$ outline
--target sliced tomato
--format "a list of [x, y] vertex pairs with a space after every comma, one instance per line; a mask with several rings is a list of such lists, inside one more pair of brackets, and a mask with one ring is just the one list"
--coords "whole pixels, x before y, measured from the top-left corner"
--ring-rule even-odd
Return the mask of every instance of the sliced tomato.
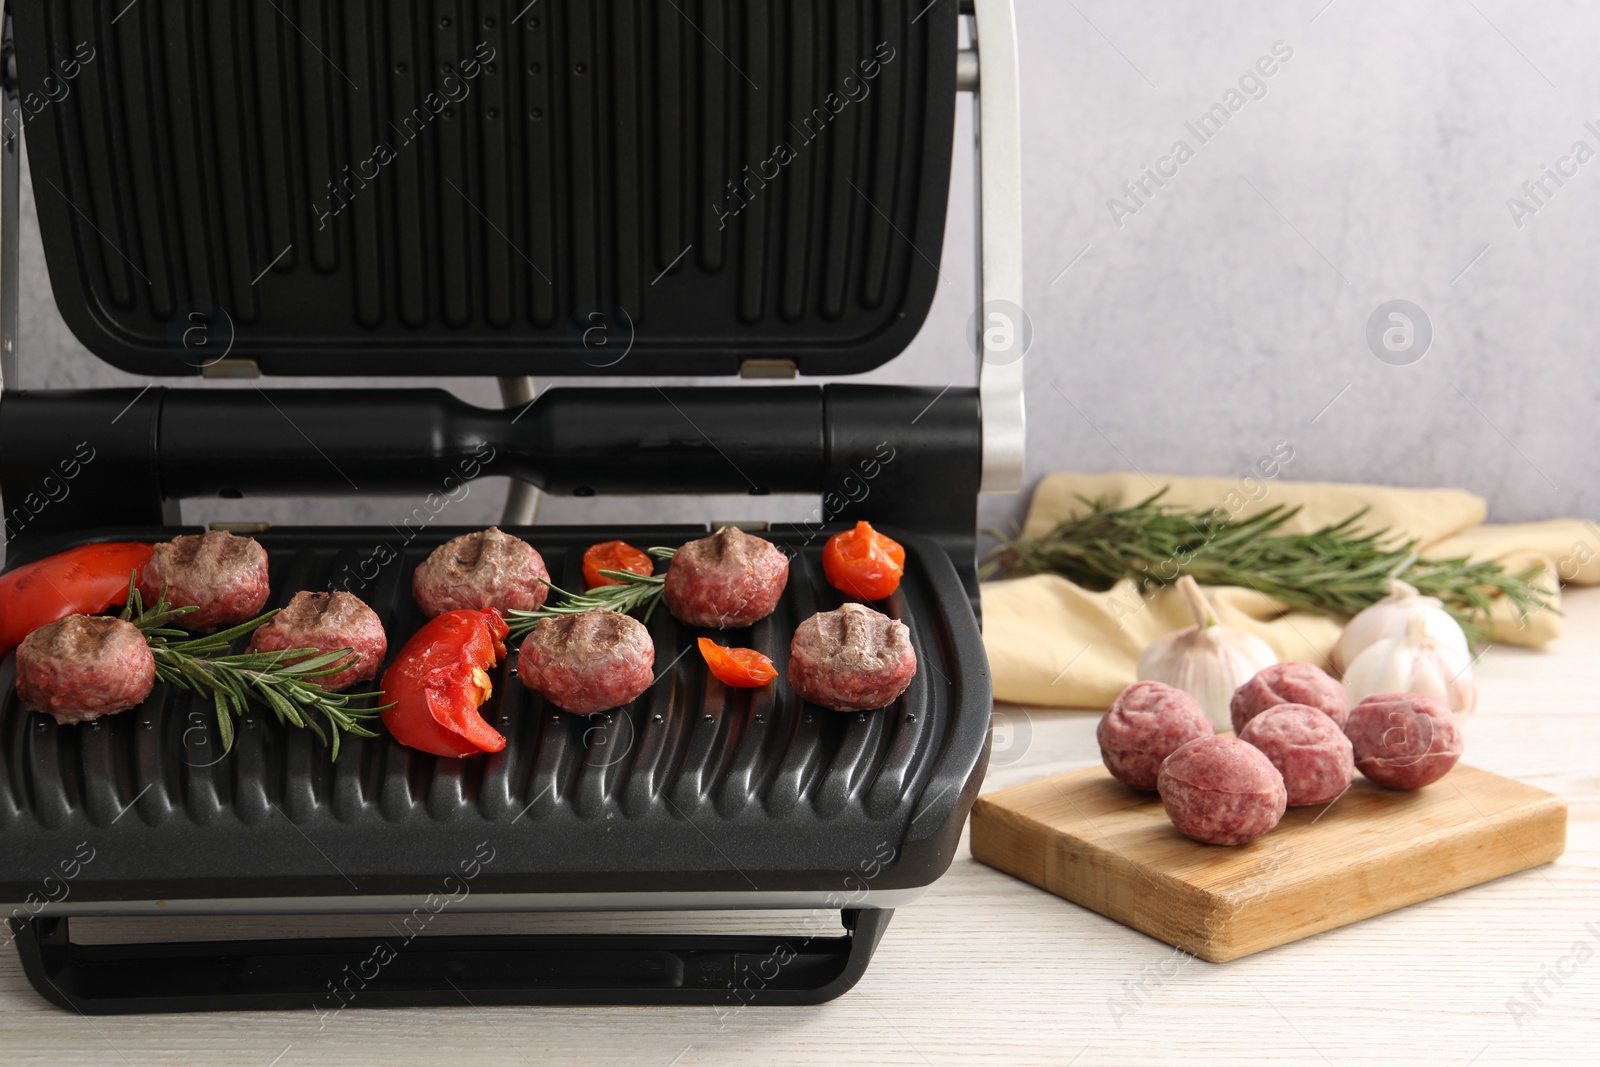
[[148, 564], [154, 548], [150, 543], [116, 542], [80, 546], [22, 566], [0, 577], [0, 656], [11, 650], [34, 630], [76, 614], [100, 614], [112, 606], [125, 604], [131, 575]]
[[711, 638], [702, 637], [697, 640], [699, 648], [712, 674], [725, 685], [738, 688], [754, 688], [763, 686], [777, 677], [777, 671], [769, 658], [753, 649], [718, 646]]
[[466, 609], [447, 612], [434, 618], [406, 643], [381, 681], [385, 699], [393, 704], [381, 714], [390, 733], [402, 744], [441, 756], [462, 757], [503, 750], [507, 739], [485, 721], [478, 710], [494, 691], [487, 671], [505, 657], [508, 628], [497, 609]]
[[583, 573], [589, 589], [603, 586], [624, 584], [619, 580], [603, 576], [600, 571], [614, 571], [625, 572], [647, 577], [653, 574], [653, 561], [646, 553], [620, 540], [615, 540], [594, 545], [587, 549], [583, 558]]
[[892, 594], [898, 587], [904, 572], [905, 550], [900, 544], [873, 529], [869, 523], [860, 520], [853, 529], [834, 535], [826, 544], [823, 555], [824, 572], [830, 584], [846, 594], [867, 600], [881, 600]]

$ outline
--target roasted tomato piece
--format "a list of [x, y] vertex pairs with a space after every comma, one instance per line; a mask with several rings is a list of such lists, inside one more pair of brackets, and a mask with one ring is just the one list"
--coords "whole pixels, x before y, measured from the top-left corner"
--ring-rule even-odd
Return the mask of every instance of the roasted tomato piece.
[[76, 614], [92, 615], [101, 613], [111, 606], [124, 604], [132, 573], [143, 569], [152, 557], [152, 543], [115, 542], [79, 546], [17, 568], [0, 577], [0, 656], [13, 649], [32, 631]]
[[441, 756], [462, 757], [503, 750], [507, 740], [484, 720], [478, 710], [493, 692], [489, 671], [506, 653], [507, 624], [496, 609], [464, 609], [447, 612], [434, 618], [407, 642], [381, 680], [385, 700], [393, 703], [382, 715], [385, 725], [399, 743]]
[[698, 641], [699, 648], [712, 674], [725, 685], [738, 688], [754, 688], [763, 686], [777, 677], [777, 671], [769, 658], [752, 649], [719, 646], [709, 638], [701, 637]]
[[616, 540], [593, 545], [583, 555], [583, 572], [588, 588], [622, 584], [619, 580], [603, 576], [600, 571], [613, 571], [626, 572], [646, 577], [653, 574], [653, 561], [646, 553], [620, 540]]
[[829, 583], [846, 594], [867, 600], [882, 600], [898, 589], [904, 571], [905, 551], [899, 543], [876, 531], [866, 521], [859, 521], [853, 529], [834, 535], [826, 544], [823, 555], [824, 571]]

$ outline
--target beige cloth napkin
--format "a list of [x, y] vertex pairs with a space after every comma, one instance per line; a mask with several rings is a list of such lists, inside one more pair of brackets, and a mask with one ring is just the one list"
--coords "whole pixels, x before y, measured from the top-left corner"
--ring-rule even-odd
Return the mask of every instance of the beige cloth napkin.
[[[1084, 508], [1079, 496], [1129, 505], [1169, 485], [1163, 502], [1200, 510], [1218, 507], [1241, 519], [1276, 504], [1302, 507], [1284, 532], [1309, 532], [1367, 507], [1362, 529], [1389, 528], [1398, 538], [1419, 538], [1424, 555], [1437, 558], [1457, 556], [1500, 560], [1513, 572], [1538, 564], [1555, 608], [1559, 608], [1558, 583], [1600, 584], [1600, 523], [1566, 519], [1515, 525], [1483, 525], [1485, 501], [1461, 490], [1263, 481], [1128, 474], [1087, 475], [1060, 473], [1044, 477], [1036, 490], [1024, 530], [1039, 535]], [[1100, 707], [1133, 681], [1139, 654], [1155, 636], [1193, 624], [1175, 589], [1144, 593], [1129, 579], [1104, 592], [1091, 591], [1054, 575], [1037, 576], [983, 583], [984, 636], [997, 700], [1042, 706]], [[1282, 602], [1253, 590], [1231, 587], [1206, 588], [1220, 622], [1254, 631], [1272, 645], [1280, 659], [1324, 664], [1343, 627], [1341, 621], [1289, 609]], [[1491, 617], [1495, 640], [1538, 648], [1561, 635], [1560, 616], [1544, 610], [1523, 621], [1509, 604], [1500, 604]]]

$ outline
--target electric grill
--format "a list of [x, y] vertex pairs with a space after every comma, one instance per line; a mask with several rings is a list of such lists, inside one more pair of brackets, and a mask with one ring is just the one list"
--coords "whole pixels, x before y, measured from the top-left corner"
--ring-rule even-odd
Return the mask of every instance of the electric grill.
[[[826, 536], [866, 518], [907, 546], [906, 582], [883, 607], [909, 624], [921, 669], [893, 708], [851, 716], [804, 705], [783, 684], [753, 693], [709, 685], [689, 628], [656, 613], [657, 684], [632, 706], [588, 719], [551, 710], [502, 667], [484, 716], [510, 739], [503, 753], [459, 762], [352, 736], [336, 764], [309, 734], [251, 715], [226, 756], [215, 746], [210, 702], [160, 687], [143, 706], [86, 727], [61, 727], [18, 706], [11, 658], [0, 671], [0, 892], [27, 975], [45, 998], [84, 1013], [476, 1003], [810, 1004], [839, 995], [859, 979], [890, 917], [947, 869], [986, 763], [991, 693], [976, 619], [976, 495], [1017, 489], [1021, 478], [1020, 220], [1015, 37], [1010, 0], [765, 0], [251, 3], [244, 0], [11, 0], [5, 7], [4, 267], [0, 482], [10, 523], [9, 566], [88, 541], [171, 538], [182, 499], [382, 493], [438, 502], [474, 476], [514, 478], [505, 524], [542, 551], [559, 586], [581, 589], [580, 553], [601, 539], [678, 546], [707, 527], [583, 528], [530, 526], [535, 493], [813, 493], [824, 503], [818, 520], [764, 531], [793, 558], [789, 588], [774, 615], [727, 640], [761, 649], [783, 670], [795, 626], [842, 601], [820, 573]], [[899, 354], [923, 324], [938, 279], [957, 92], [976, 94], [980, 190], [979, 385], [941, 390], [852, 384], [557, 388], [532, 399], [529, 375], [784, 377], [860, 373]], [[50, 280], [67, 323], [99, 358], [147, 376], [488, 375], [521, 402], [492, 411], [423, 389], [166, 388], [27, 391], [16, 389], [18, 131], [24, 122]], [[270, 553], [275, 607], [300, 589], [349, 588], [380, 612], [394, 650], [423, 623], [409, 592], [413, 567], [459, 529], [431, 502], [402, 527], [250, 529]], [[447, 906], [454, 911], [778, 908], [841, 913], [842, 936], [402, 936]], [[360, 913], [400, 915], [395, 938], [80, 944], [68, 935], [73, 916]], [[61, 460], [94, 450], [59, 494]]]

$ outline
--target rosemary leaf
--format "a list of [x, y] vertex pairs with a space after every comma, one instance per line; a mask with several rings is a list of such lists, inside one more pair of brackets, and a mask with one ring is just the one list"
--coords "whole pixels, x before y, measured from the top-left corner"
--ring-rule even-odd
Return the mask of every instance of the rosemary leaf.
[[[321, 725], [314, 718], [305, 718], [305, 725], [318, 739], [323, 745], [328, 745], [329, 741], [328, 737]], [[337, 750], [335, 749], [331, 755], [331, 758], [337, 759]]]
[[261, 692], [272, 709], [281, 721], [298, 728], [304, 728], [306, 724], [299, 712], [290, 701], [269, 684], [261, 688]]
[[233, 734], [232, 715], [223, 714], [218, 716], [218, 727], [224, 753], [231, 751], [233, 740]]

